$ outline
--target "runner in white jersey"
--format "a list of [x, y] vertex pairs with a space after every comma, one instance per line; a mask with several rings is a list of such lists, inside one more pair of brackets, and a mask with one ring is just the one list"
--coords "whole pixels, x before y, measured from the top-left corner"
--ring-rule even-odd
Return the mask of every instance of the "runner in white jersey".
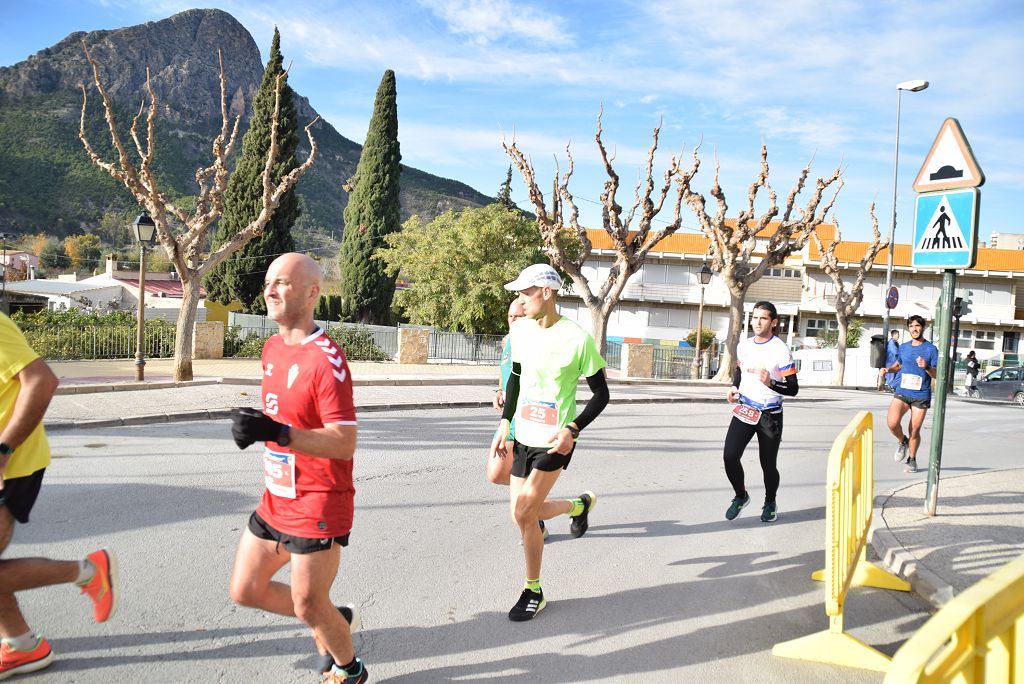
[[780, 478], [777, 466], [777, 457], [783, 429], [782, 396], [795, 396], [798, 391], [796, 369], [789, 347], [774, 334], [778, 319], [776, 308], [770, 302], [762, 301], [755, 304], [751, 320], [755, 337], [740, 341], [737, 350], [737, 365], [733, 373], [733, 386], [728, 393], [728, 402], [736, 404], [725, 442], [724, 453], [725, 468], [735, 495], [726, 513], [726, 519], [733, 520], [750, 501], [750, 496], [745, 487], [741, 459], [746, 447], [754, 435], [758, 436], [760, 462], [764, 477], [765, 497], [761, 518], [762, 522], [774, 522], [777, 518], [776, 495]]

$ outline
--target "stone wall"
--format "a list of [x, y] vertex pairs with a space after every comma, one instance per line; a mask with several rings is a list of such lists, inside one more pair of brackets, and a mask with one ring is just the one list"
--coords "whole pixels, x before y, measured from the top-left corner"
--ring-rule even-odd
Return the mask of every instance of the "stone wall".
[[397, 363], [402, 364], [424, 364], [428, 363], [429, 341], [429, 330], [424, 329], [400, 328], [398, 332], [398, 346]]
[[621, 354], [622, 370], [625, 378], [651, 378], [653, 374], [653, 344], [641, 344], [627, 343], [622, 346]]
[[219, 321], [198, 321], [194, 324], [193, 343], [193, 359], [223, 359], [225, 330], [225, 324]]

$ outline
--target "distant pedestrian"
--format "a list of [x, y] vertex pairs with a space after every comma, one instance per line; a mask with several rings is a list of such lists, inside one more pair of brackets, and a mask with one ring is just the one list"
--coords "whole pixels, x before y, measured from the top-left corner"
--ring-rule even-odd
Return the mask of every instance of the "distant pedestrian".
[[977, 380], [981, 367], [981, 363], [977, 360], [975, 351], [971, 350], [968, 354], [965, 361], [966, 372], [965, 385], [966, 392], [968, 396], [975, 396], [977, 393]]
[[778, 519], [776, 497], [780, 479], [777, 463], [783, 428], [783, 396], [795, 396], [798, 392], [797, 370], [789, 347], [774, 334], [778, 323], [777, 310], [771, 302], [762, 301], [755, 304], [751, 319], [754, 336], [740, 342], [737, 348], [737, 364], [733, 371], [733, 384], [727, 396], [728, 401], [735, 404], [724, 447], [724, 466], [735, 495], [725, 515], [727, 520], [734, 520], [751, 499], [746, 489], [741, 459], [748, 444], [755, 434], [758, 438], [759, 456], [765, 487], [765, 499], [761, 516], [761, 522], [770, 523]]
[[[59, 382], [47, 364], [33, 351], [20, 331], [10, 318], [0, 312], [0, 553], [5, 550], [12, 538], [16, 522], [26, 525], [42, 484], [44, 472], [50, 461], [50, 451], [42, 419]], [[30, 629], [19, 609], [16, 594], [26, 590], [59, 584], [75, 583], [92, 602], [95, 622], [104, 622], [114, 615], [119, 597], [116, 559], [112, 552], [101, 549], [90, 554], [80, 561], [60, 561], [43, 558], [4, 558], [0, 563], [0, 679], [42, 669], [53, 661], [51, 646], [44, 637]]]
[[[920, 431], [930, 404], [932, 394], [931, 383], [936, 376], [938, 360], [938, 350], [932, 343], [924, 339], [925, 320], [920, 315], [912, 315], [907, 322], [911, 340], [899, 346], [898, 360], [886, 370], [897, 374], [894, 381], [894, 396], [889, 408], [887, 420], [889, 429], [899, 442], [893, 458], [898, 463], [907, 460], [906, 473], [917, 473], [917, 455], [921, 440]], [[902, 417], [910, 411], [909, 435], [905, 435], [902, 425]]]
[[888, 340], [886, 349], [885, 368], [883, 369], [886, 389], [890, 392], [894, 390], [896, 379], [896, 373], [885, 372], [889, 367], [896, 363], [898, 359], [900, 340], [900, 331], [895, 329], [890, 331], [890, 339]]

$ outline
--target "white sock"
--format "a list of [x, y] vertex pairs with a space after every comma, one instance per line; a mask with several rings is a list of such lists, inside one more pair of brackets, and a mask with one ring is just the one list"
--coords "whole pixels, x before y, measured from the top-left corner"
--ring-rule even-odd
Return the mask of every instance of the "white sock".
[[82, 559], [79, 563], [80, 565], [79, 572], [75, 582], [78, 585], [85, 585], [94, 577], [96, 569], [93, 563], [87, 559]]
[[2, 640], [12, 648], [21, 651], [31, 651], [37, 644], [39, 637], [31, 631], [16, 637], [7, 637]]

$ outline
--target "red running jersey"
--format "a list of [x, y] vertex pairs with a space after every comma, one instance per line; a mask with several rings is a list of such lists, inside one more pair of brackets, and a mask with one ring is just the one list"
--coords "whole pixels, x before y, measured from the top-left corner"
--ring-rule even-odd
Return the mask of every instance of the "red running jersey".
[[[317, 429], [329, 424], [356, 425], [356, 419], [351, 378], [347, 362], [341, 348], [319, 328], [297, 345], [286, 345], [278, 334], [273, 336], [265, 343], [262, 355], [263, 377], [261, 386], [264, 412], [276, 421], [300, 429]], [[264, 458], [266, 488], [256, 512], [273, 527], [282, 533], [307, 538], [322, 538], [342, 536], [349, 533], [352, 525], [354, 493], [352, 460], [332, 459], [307, 456], [272, 442], [267, 442]]]

